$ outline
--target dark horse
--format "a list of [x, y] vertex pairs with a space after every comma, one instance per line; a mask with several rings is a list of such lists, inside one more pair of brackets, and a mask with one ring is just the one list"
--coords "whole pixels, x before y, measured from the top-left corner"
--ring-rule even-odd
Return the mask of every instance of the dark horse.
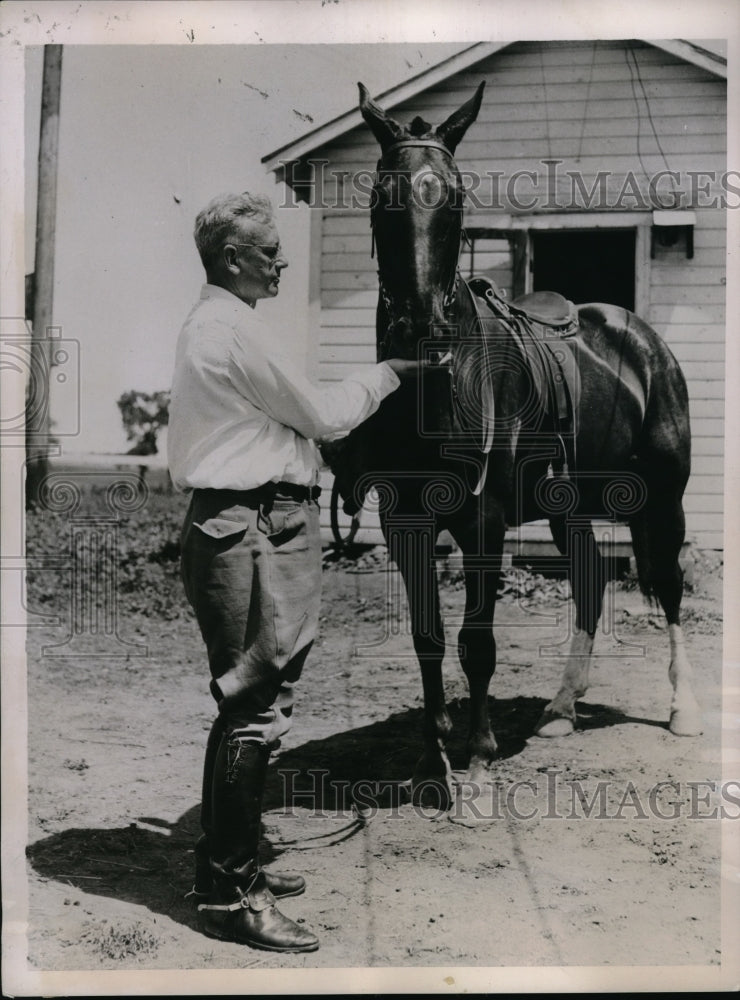
[[452, 730], [441, 681], [444, 646], [434, 556], [437, 533], [446, 528], [462, 551], [466, 593], [464, 621], [458, 635], [458, 652], [470, 691], [469, 783], [486, 782], [497, 750], [489, 719], [487, 697], [496, 657], [493, 620], [506, 527], [548, 518], [557, 548], [567, 558], [576, 616], [561, 686], [535, 728], [540, 736], [560, 736], [574, 731], [576, 700], [586, 692], [592, 644], [600, 617], [607, 572], [593, 532], [592, 517], [629, 522], [641, 590], [661, 602], [670, 638], [671, 732], [682, 735], [698, 735], [701, 724], [679, 620], [683, 576], [678, 559], [685, 535], [682, 497], [690, 469], [690, 435], [686, 382], [668, 347], [647, 324], [624, 308], [597, 303], [575, 307], [553, 293], [534, 293], [508, 304], [485, 279], [463, 281], [458, 270], [464, 190], [453, 153], [480, 109], [483, 88], [435, 130], [419, 117], [404, 128], [377, 106], [360, 83], [360, 111], [381, 146], [371, 208], [372, 231], [378, 257], [380, 290], [377, 314], [377, 357], [425, 357], [429, 363], [418, 382], [407, 383], [386, 399], [376, 414], [328, 455], [348, 512], [358, 510], [371, 486], [378, 490], [382, 531], [406, 586], [414, 645], [421, 667], [425, 703], [424, 752], [414, 772], [413, 787], [439, 781], [452, 796], [451, 773], [444, 746]]

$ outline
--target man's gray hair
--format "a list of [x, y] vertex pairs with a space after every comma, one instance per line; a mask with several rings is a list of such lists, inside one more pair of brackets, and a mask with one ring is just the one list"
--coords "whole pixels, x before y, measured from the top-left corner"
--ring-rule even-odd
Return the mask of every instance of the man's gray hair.
[[237, 239], [239, 235], [239, 223], [244, 220], [267, 224], [273, 221], [273, 209], [269, 198], [264, 195], [245, 192], [239, 194], [223, 194], [214, 198], [196, 217], [194, 233], [195, 242], [204, 267], [208, 269], [214, 264], [223, 245], [231, 239]]

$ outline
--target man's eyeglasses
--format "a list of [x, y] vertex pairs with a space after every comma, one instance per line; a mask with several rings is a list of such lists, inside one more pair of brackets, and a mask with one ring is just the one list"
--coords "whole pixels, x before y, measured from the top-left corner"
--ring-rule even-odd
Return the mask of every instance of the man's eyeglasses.
[[280, 244], [272, 245], [265, 245], [249, 243], [240, 243], [230, 242], [226, 245], [237, 247], [249, 247], [259, 249], [260, 251], [268, 260], [273, 261], [282, 255], [282, 249]]

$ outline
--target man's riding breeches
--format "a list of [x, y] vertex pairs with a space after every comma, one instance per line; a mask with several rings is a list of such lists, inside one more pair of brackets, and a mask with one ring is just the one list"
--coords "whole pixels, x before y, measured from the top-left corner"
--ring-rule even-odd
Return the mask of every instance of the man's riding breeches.
[[293, 689], [317, 632], [321, 585], [321, 550], [318, 506], [314, 500], [299, 501], [279, 493], [267, 499], [256, 498], [255, 491], [195, 490], [185, 520], [182, 533], [182, 572], [186, 594], [194, 610], [207, 648], [212, 679], [211, 687], [227, 731], [249, 741], [275, 748], [292, 723]]

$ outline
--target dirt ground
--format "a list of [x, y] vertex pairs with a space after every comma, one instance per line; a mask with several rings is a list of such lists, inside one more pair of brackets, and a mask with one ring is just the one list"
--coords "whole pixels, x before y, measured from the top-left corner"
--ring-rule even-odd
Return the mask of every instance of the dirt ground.
[[[611, 584], [606, 628], [599, 633], [590, 689], [580, 704], [577, 733], [556, 741], [534, 737], [533, 724], [558, 685], [569, 604], [551, 581], [542, 593], [507, 593], [496, 609], [499, 666], [491, 687], [490, 709], [500, 749], [486, 816], [471, 826], [458, 824], [430, 804], [423, 810], [404, 799], [402, 786], [421, 750], [421, 684], [398, 594], [398, 576], [377, 552], [325, 567], [322, 630], [301, 682], [294, 728], [271, 763], [262, 845], [264, 863], [306, 875], [309, 890], [281, 907], [316, 932], [322, 945], [315, 954], [282, 956], [208, 939], [198, 932], [194, 907], [184, 897], [191, 884], [202, 756], [213, 711], [200, 637], [192, 619], [168, 621], [129, 615], [117, 621], [117, 638], [83, 635], [76, 647], [47, 648], [65, 638], [67, 626], [30, 629], [28, 661], [29, 743], [29, 967], [40, 970], [295, 969], [550, 966], [716, 966], [720, 961], [720, 748], [722, 637], [722, 566], [708, 557], [695, 566], [693, 591], [684, 598], [687, 642], [704, 716], [703, 736], [674, 738], [668, 730], [668, 634], [636, 590]], [[465, 678], [451, 652], [445, 662], [446, 691], [456, 731], [448, 749], [455, 777], [464, 776], [468, 701]], [[447, 630], [454, 637], [464, 597], [453, 576], [442, 592]], [[370, 783], [354, 791], [366, 804], [361, 823], [344, 788], [364, 778]]]

